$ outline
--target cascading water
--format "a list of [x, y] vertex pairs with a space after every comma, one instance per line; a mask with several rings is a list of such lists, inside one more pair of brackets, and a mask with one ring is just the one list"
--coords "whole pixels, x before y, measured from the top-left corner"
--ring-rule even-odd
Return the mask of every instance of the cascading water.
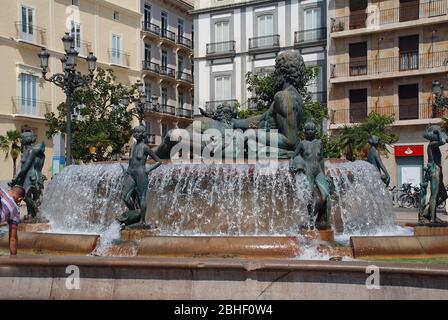
[[[157, 225], [161, 235], [297, 235], [298, 227], [310, 223], [306, 205], [311, 197], [305, 176], [289, 174], [288, 161], [279, 162], [279, 170], [271, 171], [259, 165], [237, 164], [165, 164], [150, 175], [148, 202], [147, 221]], [[126, 209], [122, 203], [121, 196], [124, 168], [120, 163], [108, 164], [83, 165], [67, 167], [51, 181], [43, 199], [42, 214], [53, 222], [53, 230], [67, 232], [84, 232], [103, 233], [112, 222]], [[332, 222], [338, 233], [351, 234], [373, 234], [395, 229], [391, 200], [391, 196], [383, 184], [378, 173], [373, 166], [364, 161], [350, 162], [330, 162], [326, 163], [327, 171], [334, 180], [335, 190], [332, 200]]]

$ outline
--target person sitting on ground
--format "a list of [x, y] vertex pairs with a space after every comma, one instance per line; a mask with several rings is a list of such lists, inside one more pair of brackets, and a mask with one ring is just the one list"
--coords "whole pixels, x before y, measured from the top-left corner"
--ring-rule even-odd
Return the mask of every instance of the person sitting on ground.
[[13, 187], [8, 191], [3, 190], [5, 189], [0, 188], [0, 222], [7, 222], [9, 225], [9, 242], [10, 254], [15, 256], [17, 253], [18, 239], [17, 232], [17, 228], [20, 221], [20, 210], [18, 206], [23, 199], [25, 195], [25, 189], [22, 187], [17, 185]]

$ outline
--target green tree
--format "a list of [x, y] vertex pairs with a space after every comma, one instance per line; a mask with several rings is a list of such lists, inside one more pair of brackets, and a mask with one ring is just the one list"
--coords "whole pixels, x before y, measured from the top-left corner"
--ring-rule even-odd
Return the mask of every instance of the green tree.
[[351, 161], [358, 160], [365, 160], [369, 149], [368, 139], [369, 135], [375, 135], [379, 137], [380, 141], [378, 148], [379, 152], [380, 152], [387, 157], [388, 153], [386, 146], [394, 143], [398, 141], [398, 136], [391, 131], [391, 125], [394, 121], [394, 116], [384, 116], [372, 111], [368, 116], [365, 122], [351, 126], [344, 126], [338, 136], [332, 139], [337, 139], [342, 152], [347, 159]]
[[[127, 87], [120, 83], [115, 82], [116, 78], [112, 70], [104, 70], [99, 67], [92, 83], [89, 86], [80, 88], [75, 92], [74, 99], [74, 114], [72, 122], [72, 131], [73, 135], [72, 150], [73, 158], [84, 162], [95, 161], [109, 161], [113, 156], [121, 153], [124, 146], [129, 140], [132, 133], [131, 129], [132, 114], [120, 103], [120, 99], [124, 96], [129, 96], [135, 93], [135, 86]], [[65, 103], [61, 103], [57, 108], [58, 114], [52, 112], [45, 115], [48, 127], [47, 133], [47, 137], [50, 138], [57, 133], [65, 133], [66, 129], [66, 112]]]
[[20, 140], [21, 136], [21, 132], [17, 130], [10, 130], [6, 132], [6, 135], [0, 135], [0, 150], [5, 153], [5, 159], [11, 157], [13, 164], [13, 177], [15, 177], [17, 172], [17, 159], [19, 158], [21, 151]]

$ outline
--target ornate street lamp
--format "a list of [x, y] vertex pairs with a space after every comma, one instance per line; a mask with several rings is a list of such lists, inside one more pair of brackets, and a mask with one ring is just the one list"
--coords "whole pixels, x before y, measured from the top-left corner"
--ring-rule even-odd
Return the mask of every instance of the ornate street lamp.
[[89, 75], [83, 75], [79, 72], [76, 71], [78, 52], [74, 49], [75, 45], [75, 38], [67, 32], [62, 38], [65, 55], [60, 60], [62, 65], [63, 73], [58, 73], [48, 77], [47, 77], [48, 69], [49, 54], [44, 47], [38, 55], [40, 59], [40, 65], [42, 69], [42, 75], [45, 80], [54, 84], [62, 89], [66, 95], [66, 111], [67, 115], [66, 134], [66, 165], [71, 165], [72, 161], [71, 151], [72, 137], [72, 124], [73, 96], [75, 91], [80, 87], [86, 86], [92, 82], [94, 72], [96, 69], [96, 63], [97, 59], [91, 51], [86, 59], [88, 67]]
[[150, 101], [148, 101], [147, 97], [144, 91], [144, 84], [138, 79], [136, 83], [137, 90], [137, 94], [134, 96], [125, 96], [121, 98], [121, 102], [125, 107], [129, 106], [132, 102], [136, 106], [130, 110], [139, 120], [139, 125], [143, 125], [145, 111], [150, 110], [157, 110], [158, 106], [158, 96], [152, 96]]

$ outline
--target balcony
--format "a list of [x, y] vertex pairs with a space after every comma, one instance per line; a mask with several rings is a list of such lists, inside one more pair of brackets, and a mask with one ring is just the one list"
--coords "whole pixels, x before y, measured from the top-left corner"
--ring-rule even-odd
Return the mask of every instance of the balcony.
[[17, 115], [28, 117], [35, 117], [44, 118], [46, 114], [51, 111], [51, 102], [47, 101], [43, 101], [31, 99], [27, 99], [20, 97], [12, 97], [12, 114]]
[[160, 65], [152, 62], [150, 61], [145, 60], [143, 61], [142, 62], [142, 70], [145, 72], [156, 74], [158, 75], [160, 72]]
[[165, 114], [172, 115], [176, 115], [176, 108], [173, 106], [166, 104], [161, 104], [158, 110], [156, 111]]
[[295, 32], [295, 39], [294, 43], [296, 47], [307, 47], [324, 44], [326, 42], [327, 34], [327, 29], [328, 28], [324, 27], [322, 28], [314, 29], [299, 31]]
[[264, 36], [252, 38], [249, 39], [249, 52], [253, 53], [257, 53], [274, 52], [279, 51], [280, 47], [280, 35], [271, 35], [269, 36]]
[[112, 48], [108, 48], [109, 58], [109, 63], [112, 65], [128, 68], [130, 67], [130, 53]]
[[216, 111], [217, 107], [221, 105], [227, 105], [235, 109], [238, 104], [238, 101], [235, 99], [231, 99], [227, 100], [223, 100], [211, 101], [207, 101], [206, 104], [205, 108], [207, 112], [212, 112]]
[[35, 25], [27, 24], [26, 22], [22, 22], [18, 21], [20, 22], [15, 22], [16, 34], [16, 38], [18, 42], [24, 42], [39, 46], [47, 46], [46, 35], [46, 29]]
[[177, 116], [185, 118], [192, 119], [193, 117], [193, 111], [188, 109], [180, 108], [178, 108], [177, 111]]
[[165, 39], [169, 40], [171, 42], [176, 43], [176, 34], [173, 32], [167, 29], [161, 29], [161, 33], [160, 33], [162, 38]]
[[393, 57], [375, 59], [359, 58], [351, 59], [350, 63], [344, 63], [332, 64], [330, 67], [330, 80], [332, 83], [356, 81], [368, 80], [380, 78], [389, 78], [420, 74], [441, 72], [445, 72], [448, 65], [448, 51], [442, 51], [430, 53], [420, 54], [416, 51], [402, 52], [397, 56]]
[[192, 40], [185, 37], [186, 36], [179, 35], [177, 38], [177, 43], [180, 45], [189, 49], [191, 49], [193, 48], [193, 44]]
[[160, 70], [159, 73], [161, 76], [164, 76], [169, 78], [176, 79], [176, 73], [175, 69], [162, 65], [159, 70]]
[[[330, 30], [331, 36], [354, 36], [364, 32], [384, 32], [390, 30], [408, 27], [412, 27], [439, 22], [445, 22], [448, 11], [448, 2], [445, 0], [429, 0], [425, 2], [414, 1], [402, 4], [393, 8], [383, 9], [377, 9], [369, 13], [358, 11], [353, 12], [347, 16], [331, 18], [331, 26]], [[382, 28], [377, 28], [382, 25]]]
[[193, 82], [193, 76], [191, 74], [179, 71], [177, 73], [177, 79], [180, 81], [187, 82], [185, 83], [192, 84]]
[[156, 36], [156, 37], [160, 36], [160, 28], [159, 26], [149, 22], [143, 21], [142, 24], [142, 31], [148, 34], [149, 35]]
[[368, 108], [366, 103], [356, 104], [352, 104], [351, 108], [345, 109], [330, 110], [330, 125], [341, 126], [349, 124], [361, 123], [365, 121], [369, 113], [374, 112], [384, 116], [393, 116], [396, 122], [395, 125], [400, 125], [399, 121], [416, 120], [422, 120], [421, 124], [429, 123], [432, 119], [436, 119], [448, 116], [448, 109], [445, 109], [439, 112], [435, 112], [432, 104], [428, 103], [424, 104], [402, 102], [400, 105], [394, 105], [377, 107], [375, 106]]
[[236, 42], [234, 41], [224, 41], [226, 42], [209, 43], [206, 47], [206, 54], [207, 58], [221, 58], [232, 57], [236, 55], [235, 46]]

